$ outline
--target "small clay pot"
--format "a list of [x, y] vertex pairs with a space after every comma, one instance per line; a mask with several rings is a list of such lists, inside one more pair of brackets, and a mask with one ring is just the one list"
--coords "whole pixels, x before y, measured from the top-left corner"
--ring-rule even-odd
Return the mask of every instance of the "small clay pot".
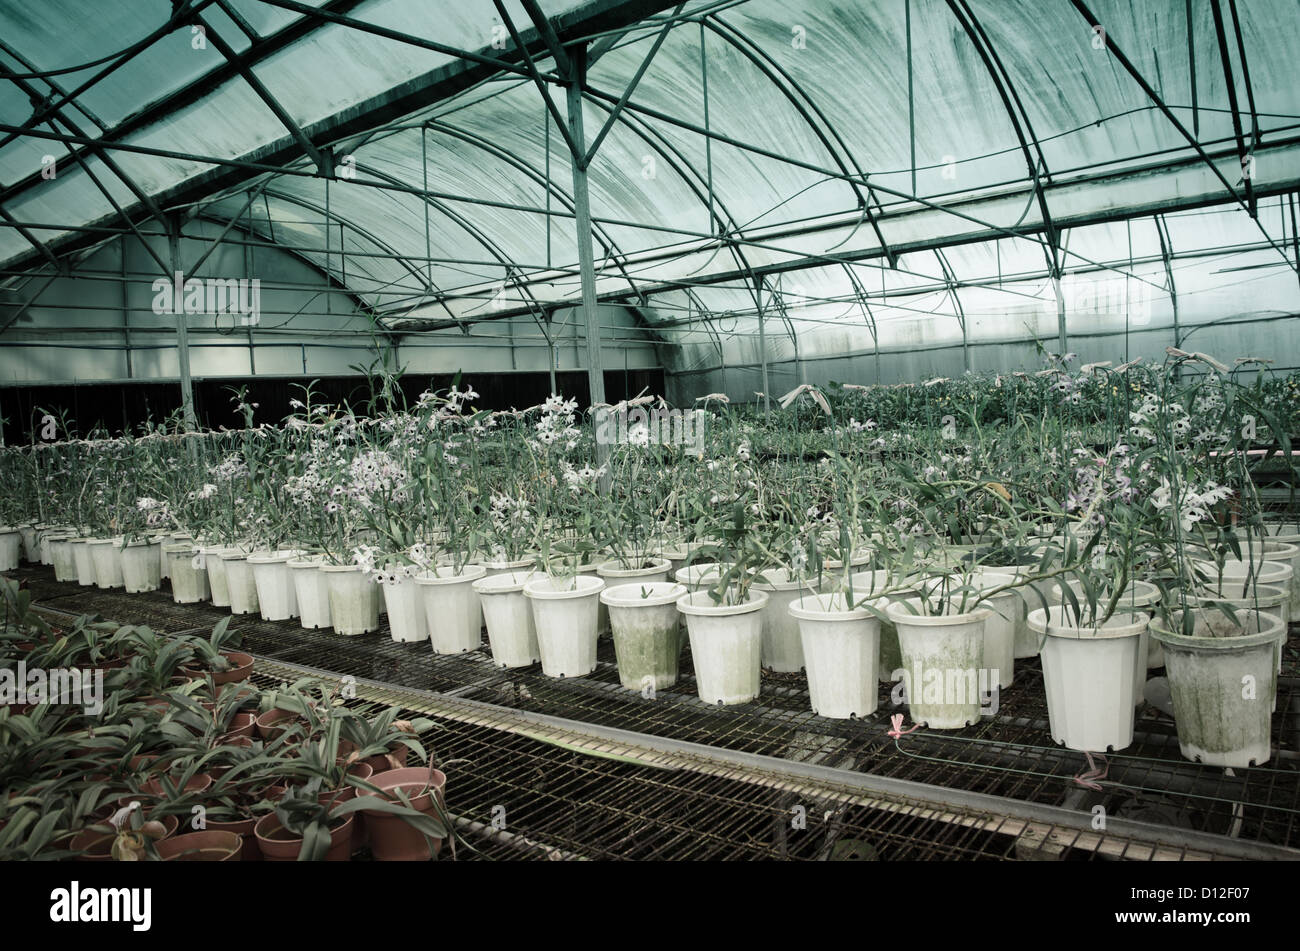
[[232, 745], [231, 740], [238, 738], [252, 738], [256, 725], [256, 716], [249, 712], [241, 712], [234, 715], [230, 722], [228, 731], [220, 736], [219, 742], [223, 745]]
[[[275, 813], [268, 813], [255, 823], [254, 833], [264, 861], [297, 861], [303, 840], [284, 829]], [[325, 856], [325, 861], [350, 861], [353, 817], [348, 815], [340, 824], [330, 830], [331, 845]]]
[[246, 680], [253, 672], [254, 658], [250, 655], [242, 652], [232, 651], [224, 651], [220, 654], [232, 664], [232, 669], [224, 672], [212, 672], [203, 667], [196, 665], [186, 665], [182, 669], [187, 679], [203, 679], [210, 676], [214, 685], [222, 685]]
[[208, 829], [174, 836], [159, 842], [156, 849], [162, 861], [240, 861], [242, 854], [243, 843], [241, 835], [231, 831], [213, 829], [210, 824]]
[[389, 752], [385, 754], [378, 754], [368, 757], [363, 761], [370, 765], [375, 774], [403, 768], [406, 766], [409, 752], [409, 748], [403, 744], [398, 744], [389, 748]]
[[257, 817], [247, 817], [239, 820], [221, 821], [207, 820], [207, 831], [227, 832], [239, 835], [242, 840], [239, 861], [262, 861], [262, 856], [254, 832], [254, 828], [257, 821]]
[[287, 730], [287, 721], [302, 720], [301, 716], [295, 712], [279, 708], [275, 708], [257, 716], [255, 721], [256, 731], [265, 741], [270, 742], [282, 735]]
[[[369, 834], [371, 851], [376, 861], [426, 861], [440, 853], [443, 840], [439, 838], [433, 841], [431, 850], [429, 841], [423, 834], [400, 817], [380, 812], [366, 811], [366, 823]], [[422, 813], [438, 815], [439, 811], [434, 804], [435, 794], [439, 805], [445, 805], [444, 797], [446, 777], [441, 771], [420, 766], [390, 770], [373, 776], [369, 782], [385, 793], [390, 801], [401, 802], [393, 791], [400, 787], [411, 800], [411, 806]]]

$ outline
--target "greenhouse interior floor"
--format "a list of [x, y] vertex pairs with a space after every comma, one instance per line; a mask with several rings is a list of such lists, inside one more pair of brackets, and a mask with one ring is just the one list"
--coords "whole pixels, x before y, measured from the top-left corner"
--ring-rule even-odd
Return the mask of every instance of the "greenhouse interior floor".
[[[1298, 859], [1300, 851], [1300, 634], [1293, 625], [1279, 680], [1273, 757], [1265, 766], [1232, 771], [1183, 760], [1172, 719], [1146, 703], [1139, 708], [1133, 746], [1105, 758], [1107, 774], [1095, 790], [1074, 779], [1090, 768], [1085, 756], [1052, 743], [1039, 661], [1017, 661], [1015, 682], [1000, 694], [997, 712], [963, 730], [887, 736], [894, 707], [884, 683], [878, 712], [863, 720], [832, 720], [812, 714], [803, 675], [764, 675], [760, 703], [711, 707], [698, 700], [687, 648], [678, 685], [649, 698], [620, 684], [608, 635], [601, 640], [598, 669], [586, 678], [554, 679], [534, 668], [496, 669], [487, 650], [437, 657], [426, 644], [396, 643], [386, 628], [360, 638], [238, 615], [244, 650], [256, 656], [255, 678], [267, 685], [309, 674], [354, 684], [358, 700], [383, 702], [434, 720], [427, 739], [449, 779], [448, 802], [463, 835], [459, 858], [616, 859], [1000, 859], [1005, 860]], [[210, 604], [176, 605], [168, 590], [136, 595], [55, 581], [49, 568], [29, 567], [13, 573], [53, 624], [87, 613], [172, 634], [206, 632], [229, 612]]]

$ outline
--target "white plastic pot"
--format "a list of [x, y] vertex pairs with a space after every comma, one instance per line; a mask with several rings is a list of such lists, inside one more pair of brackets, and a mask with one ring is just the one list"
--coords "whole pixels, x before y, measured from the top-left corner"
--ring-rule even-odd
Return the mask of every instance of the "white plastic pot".
[[[990, 671], [997, 671], [997, 683], [1000, 689], [1007, 689], [1014, 681], [1015, 646], [1018, 638], [1023, 638], [1022, 629], [1027, 627], [1027, 607], [1019, 590], [1012, 588], [985, 600], [981, 603], [992, 612], [986, 620], [983, 653], [983, 666]], [[990, 570], [977, 570], [974, 574], [975, 583], [982, 593], [1013, 584], [1017, 581], [1014, 575]]]
[[878, 673], [880, 621], [864, 607], [849, 608], [845, 594], [805, 594], [790, 603], [787, 610], [798, 624], [808, 681], [811, 707], [815, 714], [834, 719], [852, 719], [866, 716], [878, 709]]
[[653, 695], [653, 691], [671, 687], [678, 681], [681, 647], [681, 626], [676, 601], [687, 592], [684, 585], [663, 580], [655, 581], [640, 580], [607, 588], [600, 593], [601, 601], [608, 607], [620, 681], [624, 687]]
[[429, 639], [427, 619], [422, 591], [413, 577], [401, 576], [380, 585], [385, 605], [392, 640], [399, 642], [419, 642]]
[[704, 589], [708, 584], [710, 579], [714, 579], [723, 571], [723, 566], [716, 562], [699, 562], [677, 569], [672, 576], [676, 582], [683, 584], [687, 589], [688, 593], [693, 593]]
[[1273, 523], [1265, 526], [1270, 536], [1268, 541], [1295, 547], [1298, 553], [1290, 561], [1293, 571], [1289, 608], [1292, 615], [1300, 616], [1300, 527], [1292, 523]]
[[504, 668], [529, 667], [541, 659], [531, 603], [523, 591], [524, 585], [540, 576], [534, 570], [524, 569], [482, 577], [472, 583], [479, 597], [494, 665]]
[[540, 577], [526, 583], [523, 589], [532, 606], [543, 673], [553, 677], [585, 676], [595, 670], [597, 653], [599, 594], [605, 586], [604, 580], [589, 574], [579, 574], [568, 580]]
[[172, 590], [173, 602], [180, 604], [197, 603], [208, 599], [209, 593], [206, 567], [193, 542], [181, 542], [164, 545], [164, 551], [167, 556]]
[[379, 625], [379, 608], [380, 596], [377, 583], [358, 565], [336, 565], [322, 564], [319, 569], [324, 575], [328, 588], [331, 622], [336, 633], [346, 636], [357, 636], [377, 630]]
[[[96, 575], [92, 550], [85, 544], [91, 539], [85, 538], [76, 538], [71, 540], [74, 562], [76, 567], [77, 583], [83, 586], [96, 586]], [[157, 563], [157, 557], [150, 547], [149, 552]]]
[[225, 562], [220, 554], [227, 549], [220, 546], [202, 546], [199, 550], [207, 574], [211, 603], [217, 607], [230, 607], [230, 597], [226, 574]]
[[298, 611], [296, 592], [288, 563], [297, 553], [275, 551], [249, 554], [247, 561], [252, 570], [257, 592], [260, 613], [263, 620], [274, 621], [286, 620], [297, 617]]
[[63, 582], [77, 582], [76, 566], [71, 543], [72, 535], [57, 535], [49, 537], [49, 547], [51, 559], [54, 570], [55, 580]]
[[753, 701], [760, 696], [763, 614], [769, 599], [766, 592], [751, 590], [747, 601], [738, 605], [718, 605], [713, 602], [707, 589], [683, 595], [677, 602], [677, 608], [686, 618], [698, 693], [702, 701], [709, 704], [741, 704]]
[[413, 579], [420, 590], [420, 598], [424, 609], [429, 640], [434, 654], [458, 654], [479, 649], [482, 644], [482, 611], [473, 582], [486, 576], [486, 569], [479, 565], [467, 565], [459, 573], [449, 566], [439, 566], [425, 575]]
[[101, 589], [109, 589], [123, 587], [124, 581], [122, 574], [119, 546], [122, 541], [118, 539], [91, 539], [85, 542], [91, 553], [96, 575], [96, 586]]
[[[120, 551], [119, 555], [125, 590], [129, 593], [140, 593], [158, 590], [161, 585], [161, 574], [158, 560], [150, 544], [143, 540], [129, 542]], [[84, 545], [76, 547], [85, 549]]]
[[785, 568], [769, 568], [760, 573], [767, 581], [753, 583], [753, 588], [768, 594], [768, 601], [762, 613], [762, 666], [781, 673], [798, 672], [804, 668], [805, 660], [798, 621], [789, 613], [789, 605], [802, 596], [817, 594], [817, 579], [791, 577]]
[[21, 533], [17, 528], [7, 527], [0, 527], [0, 571], [9, 571], [16, 570], [19, 566], [23, 538]]
[[959, 729], [979, 721], [981, 714], [981, 679], [985, 622], [993, 612], [986, 607], [963, 613], [934, 616], [915, 614], [909, 609], [918, 606], [917, 600], [889, 604], [886, 613], [897, 627], [907, 701], [912, 720], [934, 729]]
[[[891, 682], [894, 678], [894, 672], [902, 667], [896, 626], [887, 618], [880, 621], [880, 648], [877, 669], [878, 682]], [[860, 602], [865, 596], [876, 600], [879, 593], [900, 588], [905, 582], [892, 572], [885, 570], [855, 572], [851, 577], [854, 599]], [[914, 591], [909, 589], [889, 596], [887, 601], [900, 601], [914, 595]]]
[[318, 555], [304, 558], [290, 559], [287, 563], [295, 589], [295, 596], [298, 604], [300, 625], [307, 629], [326, 628], [332, 626], [328, 583], [325, 575], [320, 571], [321, 559]]
[[1145, 669], [1145, 658], [1141, 653], [1141, 634], [1150, 618], [1148, 614], [1118, 612], [1100, 626], [1079, 627], [1069, 621], [1061, 607], [1052, 606], [1049, 613], [1040, 608], [1029, 613], [1029, 629], [1046, 638], [1042, 653], [1043, 674], [1048, 706], [1050, 730], [1054, 741], [1074, 750], [1094, 752], [1119, 751], [1132, 744], [1139, 663]]
[[1271, 758], [1272, 700], [1276, 690], [1276, 653], [1287, 634], [1278, 618], [1253, 611], [1239, 612], [1236, 625], [1218, 610], [1196, 610], [1192, 636], [1182, 635], [1182, 612], [1174, 612], [1169, 626], [1159, 617], [1151, 622], [1151, 634], [1162, 643], [1181, 752], [1187, 759], [1215, 766], [1241, 768], [1264, 764]]
[[39, 549], [37, 541], [38, 530], [35, 525], [28, 524], [18, 526], [21, 542], [21, 558], [29, 563], [39, 561]]
[[[1141, 612], [1152, 616], [1155, 607], [1162, 598], [1159, 587], [1149, 582], [1133, 580], [1117, 602], [1117, 613], [1134, 613]], [[1140, 705], [1143, 701], [1147, 670], [1163, 664], [1163, 651], [1157, 651], [1153, 662], [1151, 645], [1152, 641], [1146, 628], [1140, 634], [1139, 663], [1135, 671], [1135, 705]], [[1068, 582], [1082, 606], [1084, 602], [1082, 583], [1076, 579]], [[1099, 607], [1109, 604], [1111, 592], [1102, 589], [1098, 596]]]
[[248, 557], [243, 551], [236, 549], [227, 549], [219, 555], [225, 564], [227, 586], [230, 598], [230, 609], [232, 614], [239, 615], [259, 613], [258, 595], [251, 567], [248, 563]]
[[155, 551], [159, 561], [160, 569], [160, 579], [169, 579], [169, 568], [166, 554], [163, 550], [163, 546], [173, 543], [170, 533], [160, 533], [151, 537], [151, 545]]

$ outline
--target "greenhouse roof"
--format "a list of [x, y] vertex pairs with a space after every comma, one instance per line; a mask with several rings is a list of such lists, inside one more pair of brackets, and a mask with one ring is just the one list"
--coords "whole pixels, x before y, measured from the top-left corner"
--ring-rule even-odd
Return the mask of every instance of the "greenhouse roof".
[[791, 329], [795, 307], [811, 334], [850, 315], [860, 328], [891, 316], [890, 295], [909, 295], [906, 312], [964, 318], [962, 300], [993, 293], [1051, 298], [1050, 277], [1107, 269], [1164, 283], [1173, 256], [1237, 248], [1261, 268], [1297, 269], [1292, 193], [1300, 182], [1294, 65], [1300, 52], [1300, 5], [1292, 2], [1069, 0], [693, 0], [481, 0], [440, 4], [435, 18], [400, 0], [210, 0], [129, 2], [24, 4], [0, 0], [0, 196], [0, 259], [6, 275], [45, 271], [122, 234], [160, 235], [173, 211], [205, 223], [213, 239], [235, 230], [285, 247], [347, 287], [397, 330], [429, 329], [576, 304], [581, 296], [567, 97], [579, 89], [598, 296], [634, 305], [669, 338], [685, 344], [699, 315], [734, 314], [734, 327], [772, 300]]

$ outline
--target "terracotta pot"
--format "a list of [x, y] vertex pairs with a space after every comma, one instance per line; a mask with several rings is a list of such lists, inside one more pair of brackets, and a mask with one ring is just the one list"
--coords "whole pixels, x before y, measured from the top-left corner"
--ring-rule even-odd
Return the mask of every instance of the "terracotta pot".
[[[116, 832], [102, 832], [92, 828], [84, 828], [71, 839], [70, 848], [83, 851], [81, 855], [76, 857], [76, 861], [113, 861], [111, 850], [116, 836]], [[179, 827], [179, 819], [174, 815], [167, 815], [160, 819], [166, 830], [160, 841], [164, 841], [173, 835]], [[95, 824], [108, 824], [106, 818]]]
[[241, 712], [234, 715], [229, 725], [228, 731], [220, 736], [219, 741], [224, 745], [235, 745], [231, 741], [237, 738], [249, 738], [253, 735], [256, 724], [256, 716], [248, 712]]
[[362, 761], [371, 766], [373, 772], [377, 774], [392, 770], [400, 769], [406, 766], [409, 748], [402, 743], [389, 748], [388, 754], [378, 754], [369, 757]]
[[222, 651], [222, 656], [228, 660], [233, 666], [231, 670], [218, 673], [209, 671], [206, 667], [188, 665], [182, 668], [187, 679], [203, 679], [210, 675], [213, 683], [217, 685], [227, 684], [245, 680], [252, 674], [254, 659], [251, 655], [245, 653], [232, 651]]
[[[366, 820], [372, 854], [377, 861], [427, 861], [440, 853], [443, 839], [433, 840], [431, 851], [429, 840], [423, 834], [400, 817], [383, 813], [366, 811]], [[400, 787], [411, 799], [411, 806], [422, 813], [438, 816], [433, 797], [436, 793], [439, 805], [445, 805], [444, 797], [446, 777], [441, 771], [420, 766], [390, 770], [373, 776], [369, 782], [387, 794], [390, 801], [401, 802], [393, 792]]]
[[[265, 861], [297, 861], [303, 840], [284, 829], [275, 813], [269, 813], [256, 822], [254, 832], [258, 846]], [[353, 816], [346, 816], [342, 823], [330, 831], [331, 844], [324, 860], [337, 862], [350, 860]]]
[[286, 731], [287, 725], [283, 726], [277, 725], [283, 722], [302, 718], [295, 712], [279, 708], [275, 708], [257, 716], [255, 721], [257, 734], [269, 742], [277, 738]]
[[254, 832], [257, 819], [253, 817], [249, 817], [242, 819], [223, 822], [207, 820], [207, 831], [234, 833], [242, 837], [240, 854], [237, 860], [242, 861], [262, 861], [262, 856]]
[[158, 843], [157, 848], [160, 859], [164, 861], [240, 861], [242, 854], [242, 836], [232, 831], [212, 829], [210, 824], [209, 829], [171, 837]]

